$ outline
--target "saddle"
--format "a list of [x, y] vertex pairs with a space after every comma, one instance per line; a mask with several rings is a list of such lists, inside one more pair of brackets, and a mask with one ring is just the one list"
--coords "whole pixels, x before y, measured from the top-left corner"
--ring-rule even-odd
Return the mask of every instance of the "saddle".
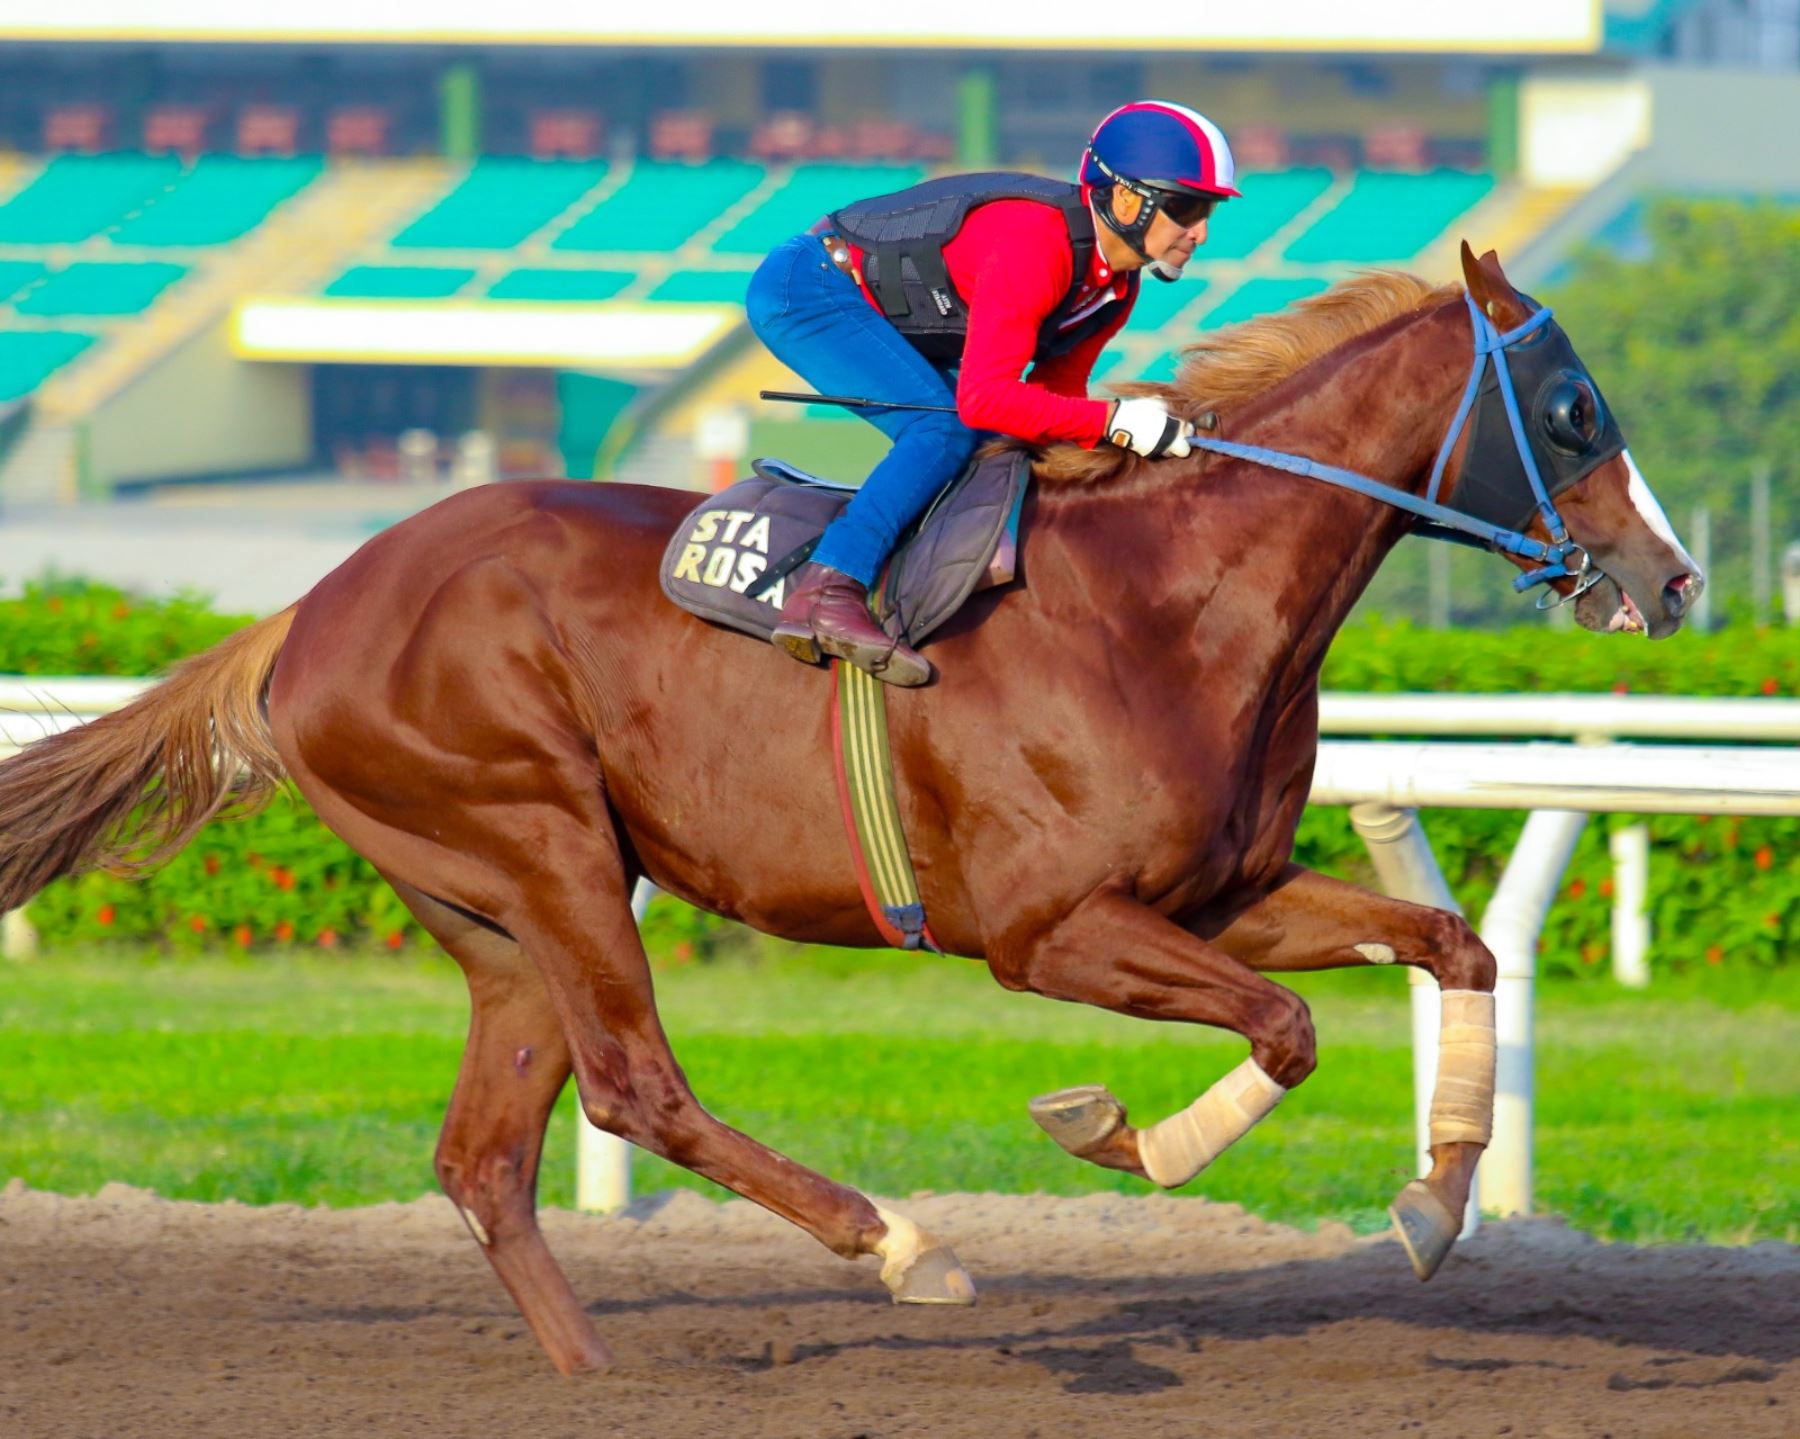
[[[824, 530], [855, 494], [855, 489], [827, 482], [776, 459], [753, 460], [753, 474], [702, 502], [677, 527], [661, 561], [660, 582], [665, 595], [679, 607], [703, 619], [769, 641], [780, 614], [788, 576], [809, 558]], [[1010, 451], [975, 459], [904, 535], [871, 595], [871, 610], [888, 633], [915, 646], [950, 618], [975, 591], [1010, 582], [1017, 573], [1018, 526], [1029, 475], [1029, 456]]]

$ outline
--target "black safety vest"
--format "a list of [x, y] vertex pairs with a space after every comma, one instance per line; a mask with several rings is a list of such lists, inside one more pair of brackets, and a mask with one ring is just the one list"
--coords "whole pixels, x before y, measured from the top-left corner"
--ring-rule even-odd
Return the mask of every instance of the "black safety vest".
[[968, 307], [950, 280], [943, 251], [975, 207], [994, 201], [1024, 199], [1058, 208], [1067, 226], [1073, 262], [1070, 290], [1039, 326], [1034, 362], [1064, 354], [1107, 325], [1136, 295], [1139, 276], [1130, 274], [1125, 298], [1104, 302], [1074, 323], [1068, 323], [1083, 289], [1096, 244], [1093, 219], [1078, 185], [1018, 172], [985, 172], [940, 178], [846, 206], [827, 217], [833, 232], [862, 249], [864, 275], [884, 314], [924, 357], [938, 364], [953, 363], [961, 357], [968, 329]]

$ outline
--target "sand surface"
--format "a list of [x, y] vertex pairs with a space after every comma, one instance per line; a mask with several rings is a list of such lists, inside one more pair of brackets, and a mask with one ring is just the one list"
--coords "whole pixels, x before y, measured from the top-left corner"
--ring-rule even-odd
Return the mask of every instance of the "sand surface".
[[750, 1204], [717, 1205], [689, 1192], [648, 1197], [615, 1218], [548, 1213], [545, 1230], [619, 1359], [611, 1372], [565, 1381], [550, 1368], [444, 1199], [341, 1211], [174, 1203], [116, 1184], [89, 1199], [36, 1193], [16, 1181], [0, 1193], [0, 1436], [31, 1437], [390, 1435], [807, 1437], [1181, 1436], [1336, 1439], [1367, 1435], [1789, 1438], [1800, 1434], [1800, 1247], [1642, 1249], [1597, 1243], [1547, 1219], [1488, 1225], [1421, 1286], [1395, 1243], [1330, 1226], [1302, 1234], [1196, 1198], [916, 1196], [898, 1206], [953, 1243], [982, 1290], [972, 1310], [892, 1307], [870, 1262], [852, 1266]]

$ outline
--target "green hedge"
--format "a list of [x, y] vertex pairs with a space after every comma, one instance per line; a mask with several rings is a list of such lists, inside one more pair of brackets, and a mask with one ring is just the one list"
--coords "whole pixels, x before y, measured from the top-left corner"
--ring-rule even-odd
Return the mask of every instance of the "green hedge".
[[[286, 794], [256, 817], [214, 825], [164, 870], [139, 884], [97, 874], [55, 884], [30, 904], [29, 915], [47, 939], [150, 938], [173, 950], [219, 944], [407, 945], [418, 937], [418, 927], [368, 864], [330, 836], [296, 795]], [[1750, 696], [1800, 694], [1800, 630], [1732, 626], [1710, 636], [1684, 635], [1663, 643], [1534, 627], [1506, 632], [1434, 632], [1373, 620], [1346, 628], [1324, 669], [1327, 688], [1358, 691], [1455, 690], [1482, 692], [1618, 691]], [[1800, 917], [1800, 820], [1652, 818], [1653, 963], [1666, 965], [1781, 964]], [[19, 600], [0, 602], [0, 672], [142, 674], [215, 642], [249, 617], [216, 615], [194, 598], [151, 604], [99, 585], [35, 585]], [[1580, 974], [1602, 970], [1608, 953], [1610, 872], [1605, 835], [1630, 817], [1596, 817], [1581, 840], [1565, 892], [1546, 930], [1542, 960], [1547, 971]], [[1424, 820], [1454, 890], [1472, 916], [1486, 903], [1525, 817], [1519, 813], [1451, 810], [1428, 813]], [[1369, 880], [1366, 855], [1341, 809], [1310, 811], [1298, 838], [1300, 861], [1361, 881]], [[719, 924], [668, 899], [653, 906], [646, 939], [665, 963], [701, 957], [723, 932]]]

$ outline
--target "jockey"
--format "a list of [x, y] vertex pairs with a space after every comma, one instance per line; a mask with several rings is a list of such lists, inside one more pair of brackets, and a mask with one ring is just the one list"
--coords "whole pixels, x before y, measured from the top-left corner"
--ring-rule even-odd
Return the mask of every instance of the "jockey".
[[1090, 400], [1086, 387], [1094, 361], [1131, 312], [1143, 268], [1172, 281], [1204, 238], [1216, 202], [1236, 195], [1233, 155], [1219, 127], [1188, 107], [1154, 99], [1125, 105], [1100, 122], [1083, 157], [1079, 185], [1010, 172], [949, 176], [847, 206], [775, 248], [751, 278], [746, 300], [750, 326], [773, 354], [823, 393], [851, 393], [890, 403], [954, 406], [954, 413], [872, 408], [864, 414], [894, 444], [823, 536], [811, 560], [791, 581], [773, 641], [807, 663], [833, 654], [895, 685], [919, 685], [931, 676], [928, 661], [883, 631], [869, 612], [868, 593], [900, 534], [965, 467], [985, 431], [1033, 442], [1111, 443], [1147, 457], [1188, 455], [1191, 429], [1155, 399]]

